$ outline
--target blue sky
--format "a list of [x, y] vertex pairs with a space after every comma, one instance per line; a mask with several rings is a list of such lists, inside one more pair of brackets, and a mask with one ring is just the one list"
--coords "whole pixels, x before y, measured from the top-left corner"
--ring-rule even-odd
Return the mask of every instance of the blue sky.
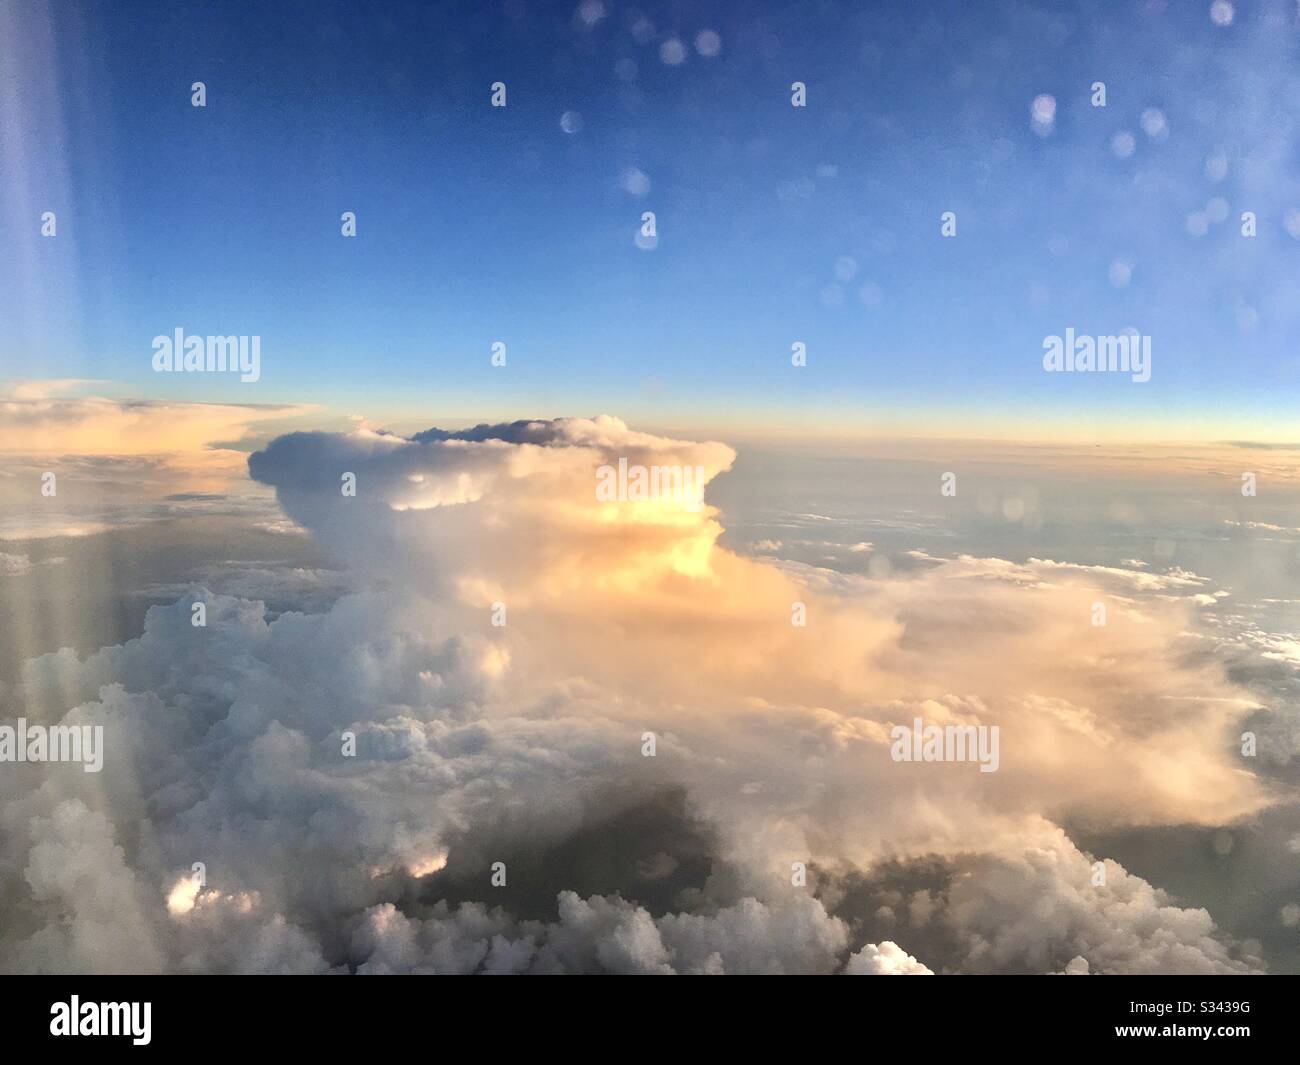
[[[1064, 427], [1191, 437], [1284, 433], [1300, 388], [1300, 294], [1300, 157], [1286, 101], [1300, 98], [1296, 4], [1237, 4], [1229, 25], [1216, 25], [1208, 3], [1006, 4], [935, 3], [622, 5], [552, 4], [43, 4], [19, 1], [6, 9], [0, 108], [8, 132], [0, 177], [0, 300], [2, 376], [111, 378], [134, 395], [319, 404], [334, 412], [420, 421], [606, 412], [653, 423], [938, 431], [1019, 426], [1048, 437]], [[152, 372], [150, 340], [179, 326], [193, 333], [260, 334], [264, 369], [258, 385]], [[1152, 381], [1044, 374], [1041, 340], [1068, 327], [1097, 335], [1133, 328], [1154, 338]], [[1057, 101], [1051, 132], [1031, 128], [1031, 103], [1043, 94]], [[643, 252], [633, 240], [644, 210], [656, 212], [659, 246]], [[706, 58], [695, 42], [706, 29], [718, 34], [720, 53]], [[43, 210], [58, 213], [57, 239], [38, 237]], [[508, 367], [487, 364], [494, 340], [508, 343]], [[342, 211], [357, 212], [358, 237], [339, 236]], [[493, 81], [507, 83], [508, 107], [488, 106]], [[958, 236], [940, 237], [940, 214], [957, 212]], [[808, 107], [790, 107], [790, 84], [807, 83]], [[807, 343], [809, 366], [789, 366], [793, 341]], [[1240, 236], [1243, 210], [1258, 214], [1258, 237]], [[189, 106], [193, 81], [207, 83], [208, 107]], [[649, 179], [643, 196], [626, 189], [632, 169]], [[1090, 105], [1092, 82], [1106, 83], [1107, 107]], [[684, 62], [665, 63], [665, 45], [684, 44]], [[582, 115], [577, 133], [560, 128], [565, 111]]]

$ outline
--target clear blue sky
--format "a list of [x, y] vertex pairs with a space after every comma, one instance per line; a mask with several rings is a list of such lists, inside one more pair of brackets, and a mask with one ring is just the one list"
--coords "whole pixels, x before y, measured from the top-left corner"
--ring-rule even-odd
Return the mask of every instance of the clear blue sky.
[[[1237, 5], [1230, 25], [1215, 25], [1209, 3], [691, 3], [632, 7], [607, 0], [590, 26], [575, 3], [14, 3], [5, 4], [0, 89], [0, 359], [4, 376], [113, 378], [138, 395], [267, 402], [308, 401], [378, 417], [428, 410], [431, 418], [611, 412], [666, 423], [730, 417], [868, 427], [886, 417], [1114, 420], [1280, 431], [1300, 393], [1300, 213], [1298, 128], [1300, 30], [1294, 0]], [[257, 385], [151, 372], [150, 340], [179, 326], [196, 333], [261, 334], [264, 375]], [[1153, 337], [1153, 381], [1043, 374], [1042, 338], [1070, 326], [1085, 334], [1134, 328]], [[633, 243], [643, 210], [657, 214], [659, 246], [646, 252]], [[1051, 132], [1032, 128], [1031, 103], [1042, 94], [1057, 101]], [[40, 212], [57, 211], [58, 238], [39, 238]], [[487, 365], [492, 341], [508, 343], [508, 368]], [[809, 367], [789, 367], [792, 341], [808, 344]], [[508, 84], [508, 107], [489, 107], [491, 82]], [[940, 237], [940, 213], [958, 213], [958, 237]], [[650, 181], [644, 196], [623, 187], [632, 167]], [[341, 238], [339, 215], [356, 211], [359, 236]], [[1241, 211], [1257, 212], [1258, 237], [1240, 236]], [[790, 84], [807, 83], [808, 107], [790, 107]], [[190, 107], [190, 84], [206, 82], [208, 107]], [[702, 56], [696, 37], [714, 30], [720, 53]], [[1106, 82], [1107, 107], [1090, 106], [1092, 82]], [[671, 39], [686, 46], [684, 63], [663, 61]], [[566, 111], [582, 115], [577, 133], [560, 128]]]

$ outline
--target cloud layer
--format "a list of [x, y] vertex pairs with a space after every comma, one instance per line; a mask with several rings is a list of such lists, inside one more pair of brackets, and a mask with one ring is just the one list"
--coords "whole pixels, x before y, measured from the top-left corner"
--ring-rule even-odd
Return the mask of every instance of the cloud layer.
[[[9, 703], [33, 720], [104, 723], [108, 764], [98, 776], [25, 766], [3, 776], [3, 886], [17, 902], [0, 943], [6, 967], [19, 970], [821, 972], [1058, 971], [1082, 957], [1094, 971], [1243, 971], [1259, 964], [1219, 936], [1205, 911], [1184, 909], [1111, 862], [1105, 886], [1058, 825], [1222, 824], [1262, 810], [1270, 798], [1233, 748], [1235, 725], [1254, 706], [1187, 633], [1205, 586], [1195, 575], [976, 558], [928, 559], [904, 576], [873, 580], [740, 556], [718, 546], [719, 513], [662, 500], [604, 503], [595, 494], [597, 467], [610, 463], [703, 467], [707, 481], [731, 466], [729, 447], [648, 436], [607, 417], [482, 426], [466, 432], [289, 434], [249, 459], [250, 474], [274, 489], [284, 512], [351, 567], [360, 588], [324, 613], [266, 617], [261, 602], [199, 589], [150, 612], [141, 637], [80, 659], [68, 650], [31, 661]], [[670, 839], [639, 857], [636, 874], [599, 893], [563, 890], [535, 917], [515, 880], [493, 887], [494, 862], [519, 872], [526, 852], [548, 854], [577, 882], [590, 874], [565, 843], [668, 790], [685, 794], [690, 816], [711, 829], [706, 872], [689, 876]], [[916, 904], [889, 937], [851, 909], [849, 883], [881, 862], [966, 861], [959, 886]], [[921, 717], [928, 723], [999, 726], [1003, 759], [995, 774], [968, 764], [901, 764], [890, 759], [889, 728]], [[196, 860], [204, 863], [207, 883], [166, 904]], [[907, 938], [943, 926], [929, 958]], [[1106, 626], [1090, 623], [1098, 599], [1111, 604]], [[671, 902], [652, 901], [654, 883], [673, 887]], [[206, 627], [191, 625], [194, 601], [206, 606]]]

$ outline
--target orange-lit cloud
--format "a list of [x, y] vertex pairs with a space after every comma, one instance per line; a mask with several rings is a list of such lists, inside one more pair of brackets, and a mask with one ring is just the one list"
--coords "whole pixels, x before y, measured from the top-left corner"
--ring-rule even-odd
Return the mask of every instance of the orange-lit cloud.
[[32, 498], [41, 472], [48, 470], [67, 475], [69, 483], [83, 482], [92, 494], [110, 490], [126, 497], [160, 496], [172, 492], [215, 492], [242, 481], [245, 454], [231, 447], [258, 424], [302, 415], [312, 408], [289, 405], [245, 405], [121, 399], [90, 395], [68, 395], [85, 389], [87, 382], [61, 381], [12, 382], [0, 390], [0, 455], [5, 458], [6, 475], [0, 482], [0, 493], [15, 499]]
[[[1258, 962], [1231, 953], [1206, 912], [1182, 908], [1112, 862], [1107, 892], [1091, 883], [1096, 869], [1060, 826], [1224, 825], [1261, 811], [1273, 798], [1234, 750], [1241, 719], [1256, 705], [1199, 646], [1194, 620], [1212, 586], [1189, 571], [919, 554], [911, 572], [872, 580], [739, 555], [719, 545], [720, 513], [664, 499], [607, 502], [597, 494], [598, 470], [613, 463], [698, 465], [708, 481], [731, 466], [731, 448], [633, 432], [616, 418], [575, 418], [400, 437], [374, 430], [284, 435], [248, 460], [253, 478], [274, 488], [285, 513], [350, 565], [361, 589], [322, 613], [267, 616], [261, 602], [199, 590], [149, 612], [141, 637], [80, 660], [69, 650], [28, 663], [17, 697], [32, 720], [105, 720], [130, 767], [106, 795], [70, 774], [48, 789], [12, 793], [6, 813], [19, 868], [76, 833], [62, 821], [150, 819], [151, 848], [119, 860], [114, 890], [144, 929], [130, 965], [236, 969], [250, 956], [269, 971], [320, 971], [330, 967], [310, 928], [331, 925], [363, 971], [556, 971], [597, 966], [628, 972], [800, 971], [909, 972], [935, 966], [902, 937], [861, 943], [829, 908], [835, 877], [921, 856], [971, 864], [946, 911], [961, 949], [952, 966], [1245, 972]], [[691, 813], [718, 832], [713, 860], [728, 871], [724, 894], [658, 917], [618, 897], [560, 895], [557, 919], [544, 925], [472, 906], [400, 913], [405, 883], [468, 865], [484, 878], [497, 857], [560, 844], [581, 829], [666, 788], [682, 789]], [[108, 940], [91, 886], [50, 875], [22, 906], [26, 927], [71, 911], [86, 929], [10, 945], [21, 969], [93, 963]], [[1000, 729], [999, 767], [893, 760], [890, 729], [916, 720]], [[196, 854], [221, 875], [213, 899], [257, 898], [245, 908], [176, 896], [183, 921], [165, 917], [176, 869]], [[190, 626], [192, 599], [206, 604], [207, 631]], [[1053, 898], [1054, 925], [1024, 900]], [[673, 864], [646, 856], [644, 875], [663, 875]], [[1111, 605], [1106, 626], [1090, 623], [1098, 599]], [[793, 888], [795, 863], [809, 870], [809, 888]]]

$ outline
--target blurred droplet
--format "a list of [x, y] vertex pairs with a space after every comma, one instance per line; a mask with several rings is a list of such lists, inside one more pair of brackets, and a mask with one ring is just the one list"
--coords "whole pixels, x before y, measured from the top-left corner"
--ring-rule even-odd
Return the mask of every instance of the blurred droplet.
[[705, 29], [698, 34], [695, 40], [695, 46], [698, 53], [702, 56], [708, 58], [716, 57], [721, 52], [721, 38], [716, 32], [710, 29]]
[[1168, 135], [1168, 128], [1164, 113], [1155, 107], [1144, 110], [1140, 118], [1140, 124], [1145, 134], [1153, 140], [1164, 140]]
[[1054, 126], [1057, 105], [1054, 97], [1047, 94], [1040, 94], [1033, 99], [1031, 106], [1031, 125], [1035, 132], [1042, 136], [1050, 134]]
[[577, 13], [579, 18], [587, 27], [591, 27], [604, 18], [606, 14], [602, 0], [585, 0], [579, 5]]
[[1232, 24], [1235, 14], [1234, 5], [1228, 0], [1214, 0], [1210, 8], [1210, 19], [1216, 26], [1225, 27]]
[[687, 57], [687, 51], [685, 46], [678, 38], [671, 38], [661, 44], [659, 51], [661, 61], [667, 65], [675, 66], [683, 63]]
[[639, 169], [635, 167], [628, 167], [623, 170], [620, 179], [620, 186], [629, 194], [638, 197], [644, 197], [650, 190], [650, 182], [648, 177]]

